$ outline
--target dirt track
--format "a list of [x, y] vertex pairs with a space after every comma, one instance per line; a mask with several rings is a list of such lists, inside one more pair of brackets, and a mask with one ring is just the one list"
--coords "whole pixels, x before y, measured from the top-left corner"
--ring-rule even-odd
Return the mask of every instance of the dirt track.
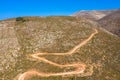
[[86, 65], [84, 64], [75, 63], [73, 64], [68, 64], [62, 65], [48, 60], [43, 57], [40, 57], [40, 55], [60, 55], [58, 56], [67, 55], [71, 55], [75, 53], [76, 51], [77, 50], [81, 47], [87, 44], [87, 42], [91, 40], [98, 32], [95, 28], [94, 31], [96, 31], [89, 36], [89, 37], [79, 44], [69, 51], [65, 53], [40, 53], [32, 54], [31, 57], [37, 60], [42, 61], [46, 63], [48, 63], [54, 66], [61, 67], [59, 68], [69, 67], [73, 67], [77, 68], [73, 71], [68, 72], [54, 73], [49, 73], [39, 72], [35, 70], [33, 70], [25, 72], [18, 77], [18, 80], [25, 80], [34, 76], [46, 77], [53, 76], [60, 76], [69, 75], [67, 76], [71, 75], [75, 75], [80, 74], [84, 72], [86, 68]]

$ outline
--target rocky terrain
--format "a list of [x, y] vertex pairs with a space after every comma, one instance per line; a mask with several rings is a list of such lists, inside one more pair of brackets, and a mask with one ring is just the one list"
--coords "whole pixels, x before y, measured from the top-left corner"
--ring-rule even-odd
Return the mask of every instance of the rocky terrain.
[[119, 68], [120, 68], [119, 62], [120, 52], [120, 38], [111, 34], [105, 30], [99, 27], [97, 23], [93, 21], [87, 19], [67, 16], [63, 16], [59, 17], [26, 17], [1, 21], [0, 22], [0, 76], [0, 80], [120, 80], [120, 75], [119, 77], [120, 72]]
[[112, 13], [106, 16], [99, 20], [98, 21], [98, 22], [101, 26], [102, 27], [114, 34], [118, 35], [119, 37], [120, 35], [120, 10], [117, 11]]
[[117, 11], [117, 9], [115, 10], [87, 10], [89, 11], [85, 10], [82, 10], [73, 14], [72, 16], [82, 17], [85, 18], [96, 21], [97, 20], [98, 20], [106, 16], [107, 15], [108, 15], [116, 11]]
[[113, 34], [118, 35], [116, 36], [120, 36], [120, 9], [115, 9], [113, 10], [93, 10], [87, 11], [83, 10], [76, 13], [71, 16], [73, 16], [80, 17], [88, 19], [95, 21], [99, 24], [101, 25], [99, 26], [105, 29]]

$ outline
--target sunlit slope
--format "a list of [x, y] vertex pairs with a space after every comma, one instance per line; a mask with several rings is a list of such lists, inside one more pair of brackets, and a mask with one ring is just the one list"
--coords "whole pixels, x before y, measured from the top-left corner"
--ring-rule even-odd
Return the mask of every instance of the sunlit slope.
[[[69, 66], [61, 68], [58, 66], [53, 65], [41, 60], [41, 61], [31, 56], [37, 53], [45, 53], [49, 54], [54, 53], [64, 53], [68, 52], [73, 49], [73, 48], [79, 44], [90, 38], [90, 40], [87, 41], [84, 45], [80, 47], [71, 55], [40, 55], [37, 57], [41, 57], [46, 59], [50, 61], [61, 65], [72, 64], [83, 64], [85, 65], [85, 69], [83, 73], [77, 74], [57, 76], [51, 76], [47, 77], [36, 75], [35, 76], [31, 75], [26, 75], [28, 76], [32, 76], [31, 78], [29, 77], [25, 78], [24, 80], [30, 79], [27, 80], [95, 80], [119, 80], [119, 73], [120, 75], [119, 66], [119, 61], [118, 61], [120, 50], [120, 38], [116, 37], [105, 32], [98, 28], [97, 29], [97, 25], [93, 22], [85, 19], [78, 19], [74, 17], [44, 17], [42, 18], [38, 17], [25, 17], [25, 22], [20, 21], [14, 22], [14, 26], [11, 27], [13, 29], [13, 33], [16, 40], [12, 40], [10, 45], [6, 41], [4, 45], [1, 42], [0, 44], [4, 46], [5, 44], [4, 50], [0, 52], [1, 62], [2, 63], [4, 59], [6, 62], [6, 64], [1, 64], [5, 66], [13, 63], [8, 60], [7, 54], [10, 54], [10, 50], [6, 48], [9, 46], [14, 48], [11, 48], [16, 51], [16, 55], [15, 60], [14, 66], [9, 66], [9, 68], [3, 70], [1, 69], [2, 73], [0, 72], [1, 79], [4, 80], [18, 80], [21, 74], [23, 74], [26, 72], [31, 71], [35, 71], [45, 73], [63, 73], [68, 72], [75, 71], [75, 67], [73, 66]], [[5, 39], [9, 39], [10, 32], [0, 31], [6, 33], [7, 33]], [[95, 29], [99, 32], [97, 33], [91, 37], [90, 36], [95, 33]], [[5, 27], [5, 28], [9, 28], [9, 25]], [[18, 46], [19, 50], [15, 50]], [[12, 54], [14, 52], [11, 52], [11, 56]], [[5, 56], [3, 55], [1, 54], [5, 54]]]
[[118, 10], [116, 9], [114, 10], [82, 10], [78, 12], [77, 11], [74, 15], [73, 13], [73, 16], [81, 17], [92, 20], [95, 20], [93, 21], [98, 20], [116, 11]]

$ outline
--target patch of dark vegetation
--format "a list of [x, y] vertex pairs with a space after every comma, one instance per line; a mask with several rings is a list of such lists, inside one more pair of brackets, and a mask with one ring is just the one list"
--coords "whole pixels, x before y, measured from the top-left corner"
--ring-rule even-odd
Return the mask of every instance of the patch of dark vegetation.
[[26, 20], [22, 17], [17, 17], [16, 20], [18, 22], [25, 22]]

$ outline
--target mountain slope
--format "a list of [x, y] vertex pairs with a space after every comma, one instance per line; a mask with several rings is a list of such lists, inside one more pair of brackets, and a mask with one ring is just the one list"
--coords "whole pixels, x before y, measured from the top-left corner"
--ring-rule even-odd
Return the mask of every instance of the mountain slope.
[[[0, 31], [2, 34], [2, 38], [1, 36], [0, 39], [4, 41], [8, 39], [9, 43], [7, 41], [3, 43], [3, 42], [0, 43], [1, 47], [0, 55], [1, 55], [0, 61], [1, 66], [0, 67], [1, 70], [0, 75], [0, 79], [3, 80], [97, 80], [119, 80], [120, 78], [119, 76], [120, 72], [119, 67], [120, 67], [119, 62], [120, 44], [120, 38], [113, 35], [109, 34], [101, 29], [98, 28], [96, 23], [82, 18], [70, 17], [42, 17], [44, 18], [38, 17], [24, 17], [24, 22], [20, 21], [15, 22], [13, 19], [13, 22], [7, 21], [8, 22], [4, 21], [1, 23], [5, 24], [9, 23], [10, 24], [2, 27], [0, 27]], [[9, 55], [11, 56], [11, 60], [9, 60]], [[2, 68], [6, 68], [7, 69], [2, 69]], [[5, 29], [7, 30], [3, 30], [3, 28]], [[11, 41], [9, 39], [10, 37]], [[10, 28], [12, 29], [7, 29]]]
[[99, 22], [101, 26], [107, 30], [113, 33], [114, 34], [118, 35], [119, 37], [120, 35], [120, 10], [119, 10], [115, 12], [110, 14], [109, 15], [102, 18], [103, 19], [98, 20], [98, 24]]
[[79, 12], [78, 12], [72, 15], [75, 16], [82, 17], [92, 20], [98, 20], [102, 18], [111, 13], [115, 12], [117, 10], [89, 10], [91, 11], [87, 10], [89, 11], [83, 10]]

